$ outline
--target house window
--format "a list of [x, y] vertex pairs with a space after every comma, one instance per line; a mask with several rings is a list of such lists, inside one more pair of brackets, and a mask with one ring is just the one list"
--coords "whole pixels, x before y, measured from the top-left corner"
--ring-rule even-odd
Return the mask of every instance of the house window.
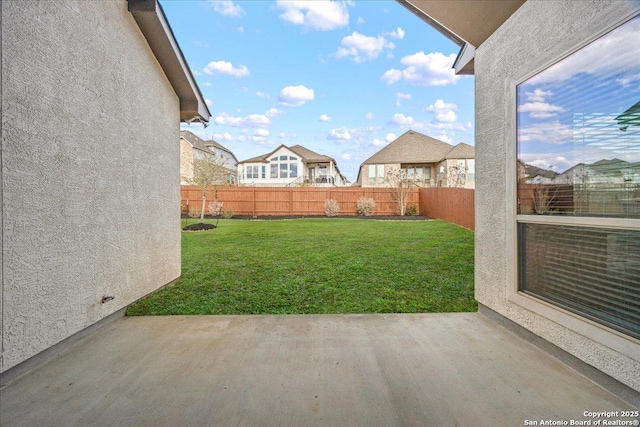
[[298, 178], [298, 157], [292, 156], [280, 155], [282, 156], [277, 156], [270, 159], [270, 178]]
[[368, 180], [370, 185], [380, 184], [384, 182], [384, 165], [369, 165], [369, 173]]
[[266, 166], [264, 165], [262, 166], [261, 167], [261, 177], [262, 179], [266, 179]]
[[517, 86], [517, 197], [518, 287], [520, 291], [640, 339], [640, 197], [640, 105], [638, 92], [631, 89], [640, 86], [636, 51], [629, 50], [640, 37], [640, 17], [636, 17], [614, 30]]
[[475, 160], [473, 159], [467, 159], [467, 178], [470, 182], [471, 181], [475, 180]]
[[415, 181], [426, 181], [430, 180], [431, 174], [431, 170], [430, 166], [412, 165], [403, 165], [400, 170], [401, 179], [407, 179]]
[[254, 165], [256, 166], [248, 165], [250, 166], [246, 166], [246, 179], [259, 179], [259, 174], [260, 166]]

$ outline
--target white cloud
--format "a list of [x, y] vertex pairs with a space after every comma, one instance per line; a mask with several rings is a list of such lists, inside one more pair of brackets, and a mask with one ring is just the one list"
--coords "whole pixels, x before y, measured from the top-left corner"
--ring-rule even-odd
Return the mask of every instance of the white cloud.
[[398, 137], [393, 133], [387, 133], [387, 135], [385, 137], [385, 141], [388, 142], [394, 141]]
[[453, 144], [453, 139], [449, 136], [448, 135], [443, 133], [443, 134], [434, 137], [434, 138], [447, 143], [449, 144]]
[[297, 107], [302, 105], [306, 102], [314, 99], [314, 91], [302, 85], [296, 86], [287, 86], [280, 91], [279, 99], [279, 103], [284, 106], [293, 107]]
[[229, 0], [210, 0], [210, 3], [212, 3], [214, 10], [218, 13], [225, 16], [232, 17], [240, 17], [245, 13], [243, 9], [238, 5], [233, 4], [233, 2]]
[[457, 117], [454, 111], [457, 109], [457, 105], [452, 103], [447, 103], [440, 99], [437, 99], [435, 103], [426, 108], [427, 110], [436, 113], [435, 120], [438, 122], [453, 123], [457, 121]]
[[375, 115], [371, 112], [367, 112], [364, 117], [365, 117], [365, 119], [369, 120], [373, 120], [375, 119]]
[[237, 26], [237, 31], [241, 33], [245, 32], [244, 31], [244, 27], [243, 26], [239, 26], [238, 28]]
[[548, 118], [556, 115], [557, 112], [562, 112], [566, 110], [562, 107], [542, 102], [530, 102], [522, 105], [518, 106], [518, 112], [528, 112], [531, 117], [541, 119]]
[[382, 140], [375, 138], [377, 139], [373, 139], [372, 144], [377, 147], [381, 147], [386, 145], [387, 143], [387, 141]]
[[226, 125], [234, 127], [246, 127], [244, 126], [254, 127], [270, 125], [271, 123], [270, 119], [266, 115], [252, 114], [245, 117], [234, 117], [224, 112], [219, 115], [215, 117], [214, 122], [219, 125]]
[[230, 62], [224, 61], [213, 61], [208, 64], [203, 70], [204, 73], [211, 75], [217, 73], [230, 75], [236, 77], [241, 77], [248, 76], [250, 73], [249, 69], [245, 66], [241, 65], [238, 67], [234, 67]]
[[357, 25], [362, 25], [365, 21], [363, 17], [359, 16], [357, 19]]
[[283, 132], [280, 132], [278, 135], [279, 138], [285, 138], [286, 136], [287, 135]]
[[208, 106], [212, 106], [213, 104], [213, 102], [209, 99], [205, 99], [205, 104]]
[[214, 133], [213, 136], [214, 140], [219, 141], [230, 141], [233, 139], [231, 134], [227, 132], [223, 134], [219, 133]]
[[400, 62], [406, 66], [403, 70], [391, 69], [385, 72], [381, 78], [389, 85], [397, 82], [403, 80], [412, 84], [431, 86], [440, 86], [455, 83], [460, 77], [456, 75], [452, 66], [457, 55], [453, 54], [446, 56], [439, 52], [426, 54], [422, 51], [411, 55], [403, 57]]
[[558, 173], [562, 173], [580, 162], [576, 159], [569, 159], [563, 156], [558, 156], [551, 153], [529, 153], [520, 155], [520, 160], [527, 164], [543, 169], [552, 170]]
[[395, 30], [390, 32], [387, 32], [383, 33], [383, 34], [395, 39], [403, 39], [405, 35], [405, 33], [403, 29], [399, 27]]
[[410, 116], [406, 116], [400, 113], [397, 113], [393, 115], [391, 122], [392, 123], [398, 125], [404, 126], [405, 125], [410, 125], [414, 123], [414, 119]]
[[269, 117], [270, 118], [276, 117], [282, 114], [282, 111], [277, 109], [278, 108], [271, 108], [265, 112], [265, 116]]
[[242, 135], [236, 139], [240, 142], [245, 142], [247, 140], [246, 136]]
[[262, 91], [257, 91], [256, 94], [256, 96], [267, 99], [270, 99], [270, 95], [268, 93], [260, 92]]
[[345, 160], [351, 160], [351, 154], [349, 153], [345, 153], [341, 155], [341, 158]]
[[206, 87], [211, 87], [212, 85], [212, 83], [208, 82], [204, 82], [202, 85]]
[[568, 125], [564, 125], [557, 121], [540, 123], [519, 129], [519, 138], [520, 142], [538, 142], [556, 144], [563, 144], [571, 141], [574, 134], [572, 127]]
[[347, 26], [349, 22], [349, 13], [347, 8], [348, 2], [340, 1], [298, 0], [300, 1], [277, 0], [277, 7], [285, 12], [278, 16], [285, 21], [295, 25], [299, 25], [306, 29], [325, 31], [332, 30]]
[[552, 95], [552, 92], [539, 89], [536, 89], [532, 92], [525, 92], [526, 97], [527, 95], [527, 100], [531, 102], [544, 102], [546, 98], [547, 97]]
[[[617, 76], [624, 70], [630, 71], [634, 75], [640, 67], [640, 43], [632, 43], [631, 40], [640, 40], [640, 20], [634, 19], [616, 29], [570, 56], [543, 71], [526, 82], [527, 85], [564, 81], [579, 73], [584, 73], [596, 75], [602, 78]], [[619, 78], [625, 79], [628, 75]]]
[[394, 43], [390, 42], [381, 36], [366, 36], [355, 31], [351, 35], [347, 36], [342, 39], [341, 44], [336, 53], [336, 57], [339, 58], [351, 57], [354, 62], [359, 63], [377, 58], [378, 56], [385, 48], [390, 49], [394, 49], [395, 47]]
[[343, 127], [343, 128], [332, 129], [326, 139], [333, 140], [346, 141], [351, 140], [352, 136], [348, 129], [347, 129]]
[[402, 71], [394, 69], [390, 69], [385, 72], [381, 78], [386, 81], [386, 83], [390, 85], [395, 83], [401, 80], [403, 76]]
[[332, 118], [325, 114], [322, 114], [319, 118], [319, 120], [324, 122], [328, 122], [332, 120]]
[[268, 137], [270, 134], [268, 130], [263, 128], [258, 128], [260, 129], [256, 129], [253, 134], [254, 136], [263, 137]]
[[398, 92], [396, 95], [396, 102], [395, 104], [398, 108], [401, 104], [401, 100], [405, 100], [413, 98], [412, 97], [412, 95], [408, 93], [402, 93]]

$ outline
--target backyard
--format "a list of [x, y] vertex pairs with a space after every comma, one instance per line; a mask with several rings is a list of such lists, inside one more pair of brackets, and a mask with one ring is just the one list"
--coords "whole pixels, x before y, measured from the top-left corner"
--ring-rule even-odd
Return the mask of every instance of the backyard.
[[474, 235], [471, 231], [440, 220], [420, 221], [389, 221], [320, 218], [269, 221], [221, 220], [216, 230], [182, 233], [182, 275], [178, 283], [128, 307], [127, 315], [230, 314], [310, 314], [333, 313], [416, 313], [477, 311], [477, 304], [473, 296], [474, 270]]

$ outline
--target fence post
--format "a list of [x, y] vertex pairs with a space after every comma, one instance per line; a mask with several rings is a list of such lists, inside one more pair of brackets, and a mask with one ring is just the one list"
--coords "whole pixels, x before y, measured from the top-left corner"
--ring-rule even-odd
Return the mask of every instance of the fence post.
[[252, 195], [253, 193], [252, 202], [252, 217], [255, 218], [255, 202], [256, 204], [255, 195], [255, 187], [252, 187]]
[[289, 215], [293, 215], [293, 187], [290, 187], [289, 190]]

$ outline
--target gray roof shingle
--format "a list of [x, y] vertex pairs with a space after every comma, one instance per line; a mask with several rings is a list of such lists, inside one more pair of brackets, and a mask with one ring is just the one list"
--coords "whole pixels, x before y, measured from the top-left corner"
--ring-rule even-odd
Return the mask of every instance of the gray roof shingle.
[[438, 163], [445, 159], [450, 159], [475, 158], [475, 148], [465, 143], [459, 143], [455, 147], [449, 144], [412, 130], [409, 130], [403, 134], [363, 162], [362, 164], [392, 164], [415, 163]]

